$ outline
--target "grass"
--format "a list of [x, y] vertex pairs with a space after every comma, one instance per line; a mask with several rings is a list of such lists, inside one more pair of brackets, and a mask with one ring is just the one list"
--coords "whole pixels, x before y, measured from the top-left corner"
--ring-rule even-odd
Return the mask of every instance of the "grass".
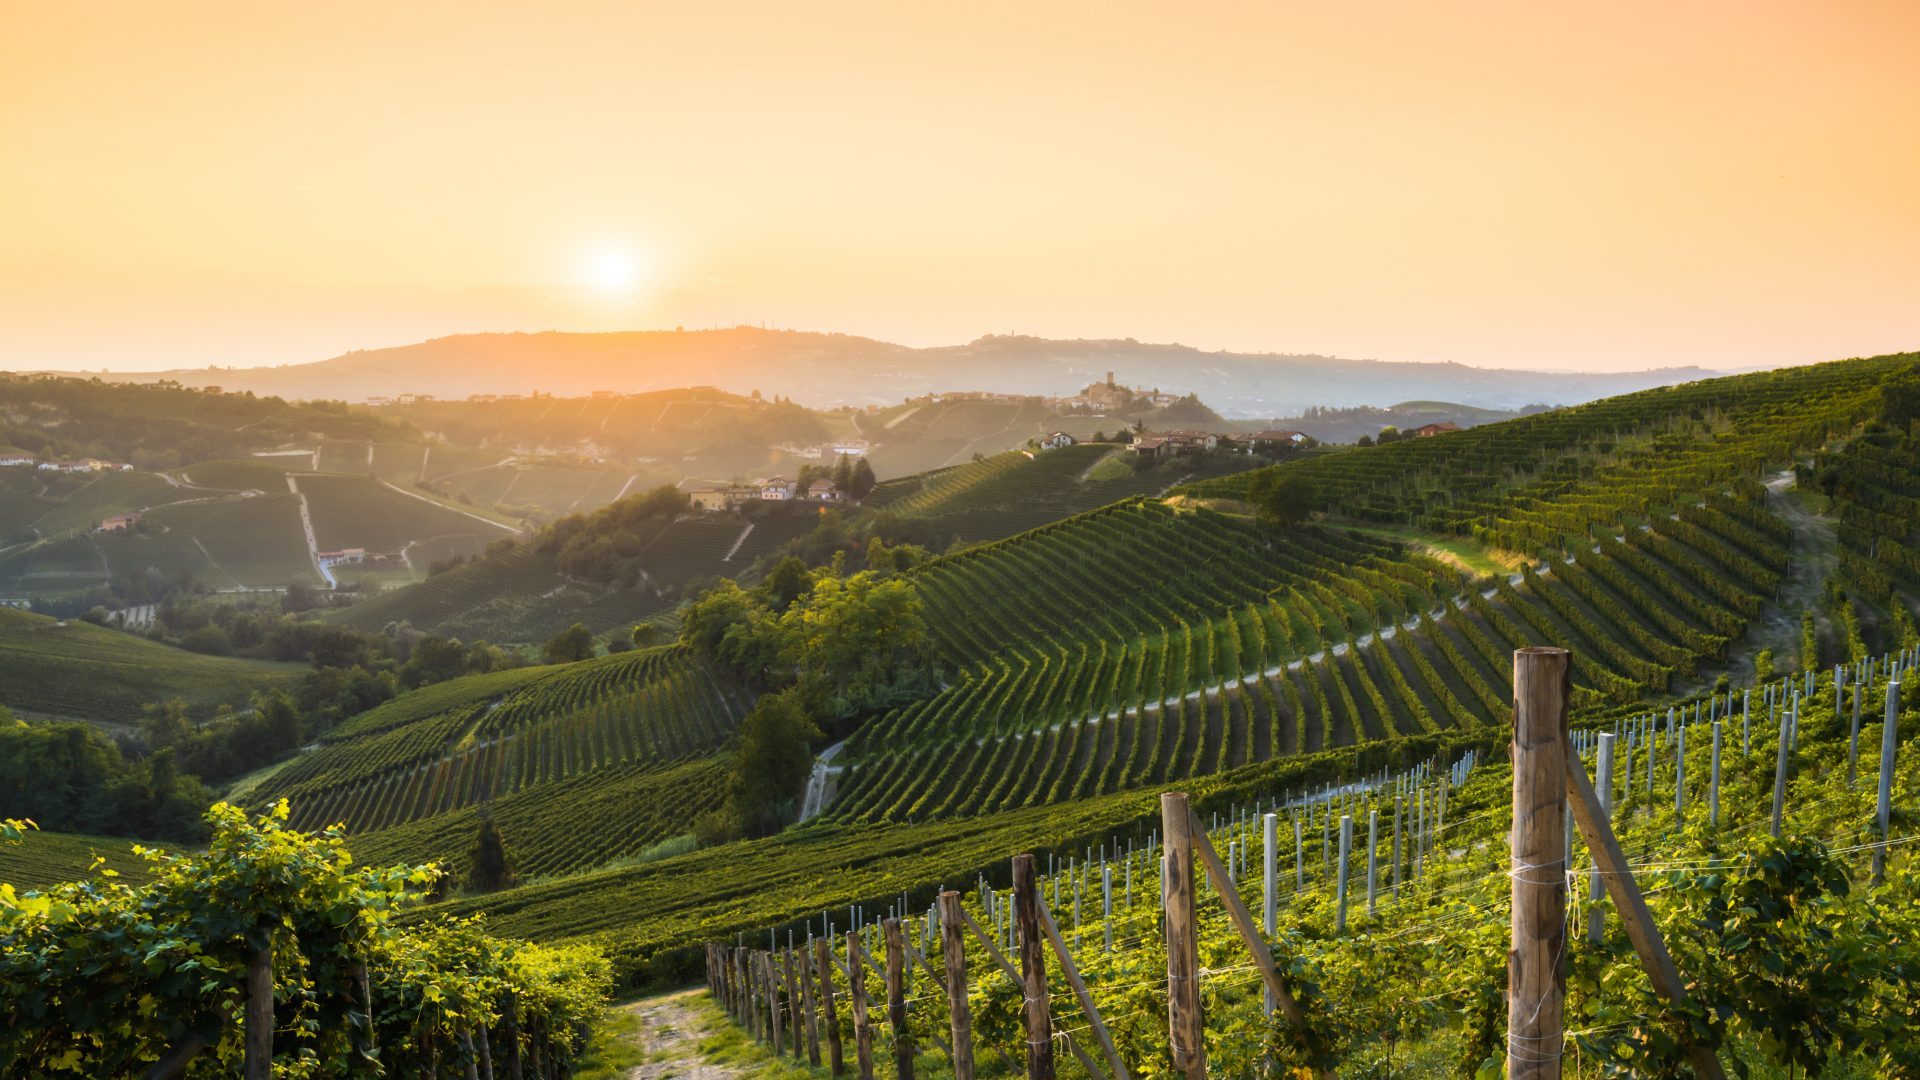
[[616, 1006], [606, 1010], [590, 1028], [587, 1052], [576, 1062], [572, 1076], [577, 1080], [619, 1080], [628, 1076], [633, 1069], [647, 1062], [648, 1056], [640, 1044], [640, 1024], [637, 1015], [628, 1007]]
[[1496, 576], [1518, 572], [1529, 560], [1517, 553], [1489, 547], [1469, 538], [1443, 535], [1411, 528], [1343, 521], [1329, 521], [1330, 526], [1367, 534], [1393, 538], [1410, 544], [1415, 550], [1477, 575]]

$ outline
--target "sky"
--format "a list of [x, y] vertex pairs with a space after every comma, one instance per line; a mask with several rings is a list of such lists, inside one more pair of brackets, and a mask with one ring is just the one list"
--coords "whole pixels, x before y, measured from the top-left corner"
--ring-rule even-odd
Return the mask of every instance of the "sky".
[[1727, 370], [1920, 348], [1920, 3], [1407, 3], [572, 3], [88, 4], [15, 0], [0, 51], [0, 369], [286, 364], [472, 330], [631, 329], [751, 324], [856, 333], [921, 346], [1008, 332], [1507, 367], [1622, 371], [1693, 363]]

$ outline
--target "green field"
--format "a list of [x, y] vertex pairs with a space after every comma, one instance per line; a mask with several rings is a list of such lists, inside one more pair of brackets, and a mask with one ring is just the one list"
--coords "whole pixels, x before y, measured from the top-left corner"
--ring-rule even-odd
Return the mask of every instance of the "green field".
[[294, 477], [300, 494], [306, 498], [315, 533], [315, 540], [322, 550], [362, 546], [370, 552], [397, 553], [411, 541], [429, 537], [468, 536], [480, 538], [480, 544], [510, 534], [509, 528], [391, 487], [368, 477], [304, 474]]
[[29, 713], [128, 725], [138, 720], [145, 704], [177, 697], [186, 700], [197, 715], [209, 715], [219, 703], [244, 707], [252, 691], [293, 682], [305, 669], [305, 665], [201, 656], [124, 632], [7, 609], [0, 609], [0, 704]]

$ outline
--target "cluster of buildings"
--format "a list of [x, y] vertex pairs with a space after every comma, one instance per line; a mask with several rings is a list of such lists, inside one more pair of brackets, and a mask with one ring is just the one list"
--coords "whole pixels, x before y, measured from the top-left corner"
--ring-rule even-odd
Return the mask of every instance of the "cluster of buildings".
[[753, 502], [779, 502], [801, 500], [821, 502], [844, 502], [847, 495], [828, 479], [814, 479], [802, 490], [793, 479], [777, 476], [764, 479], [750, 485], [703, 486], [689, 489], [685, 492], [696, 509], [704, 511], [720, 511], [733, 510]]
[[115, 462], [94, 458], [70, 459], [39, 459], [35, 455], [24, 453], [0, 453], [0, 467], [33, 467], [40, 471], [78, 473], [118, 471], [131, 471], [134, 467], [128, 463]]
[[1246, 434], [1219, 434], [1203, 431], [1178, 430], [1144, 434], [1134, 440], [1129, 449], [1137, 455], [1153, 458], [1162, 458], [1200, 453], [1221, 448], [1239, 450], [1248, 453], [1281, 454], [1309, 445], [1312, 439], [1303, 433], [1289, 430], [1269, 430]]
[[316, 558], [322, 565], [330, 567], [336, 565], [355, 565], [365, 563], [368, 555], [363, 547], [349, 547], [343, 549], [327, 551], [316, 551]]
[[1090, 384], [1078, 394], [1067, 396], [1047, 396], [985, 391], [955, 391], [931, 393], [905, 399], [905, 404], [936, 404], [967, 401], [1038, 404], [1063, 412], [1089, 412], [1104, 413], [1110, 410], [1133, 408], [1160, 408], [1172, 405], [1180, 400], [1180, 395], [1153, 389], [1126, 387], [1116, 383], [1114, 372], [1108, 371], [1104, 382]]

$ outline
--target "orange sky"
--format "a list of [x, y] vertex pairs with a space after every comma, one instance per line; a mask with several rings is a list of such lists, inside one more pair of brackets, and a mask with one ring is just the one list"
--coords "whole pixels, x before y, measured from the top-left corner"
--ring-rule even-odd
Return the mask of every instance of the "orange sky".
[[1502, 366], [1621, 369], [1687, 363], [1733, 368], [1920, 347], [1920, 3], [1391, 4], [411, 3], [92, 5], [25, 0], [8, 6], [0, 55], [0, 368], [288, 363], [464, 330], [641, 328], [762, 322], [932, 344], [1009, 331]]

